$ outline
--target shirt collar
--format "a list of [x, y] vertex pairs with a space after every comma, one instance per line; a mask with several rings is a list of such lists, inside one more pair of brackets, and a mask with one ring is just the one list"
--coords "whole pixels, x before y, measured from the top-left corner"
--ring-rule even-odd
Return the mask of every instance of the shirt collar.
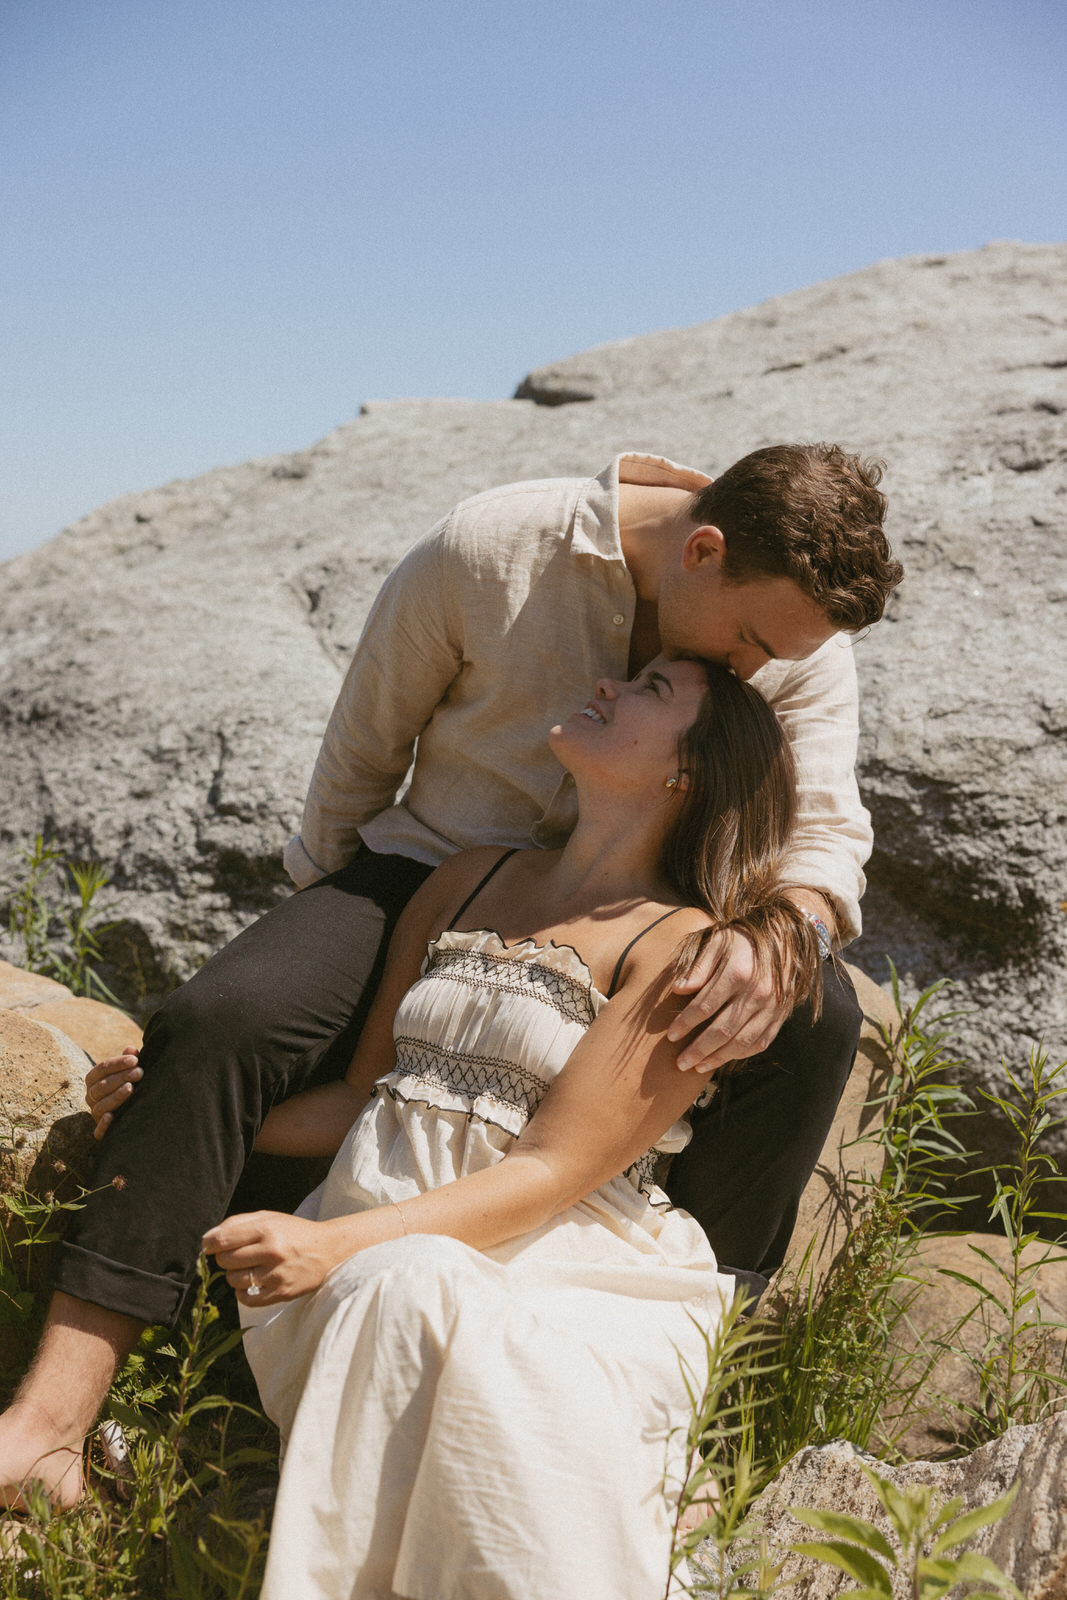
[[576, 540], [606, 559], [623, 561], [618, 518], [619, 482], [679, 488], [695, 493], [712, 481], [708, 475], [660, 456], [644, 453], [628, 452], [615, 457], [603, 471], [589, 481], [579, 499], [575, 526]]

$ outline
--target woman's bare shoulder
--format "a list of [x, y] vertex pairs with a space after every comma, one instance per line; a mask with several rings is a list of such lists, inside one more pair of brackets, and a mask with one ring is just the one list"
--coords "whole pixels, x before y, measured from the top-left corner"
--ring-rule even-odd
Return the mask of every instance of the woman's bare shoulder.
[[433, 871], [419, 892], [425, 909], [431, 916], [452, 915], [458, 908], [462, 901], [507, 853], [507, 848], [499, 845], [486, 845], [460, 851], [449, 857]]
[[651, 984], [673, 982], [678, 961], [687, 942], [715, 927], [715, 921], [707, 912], [692, 906], [674, 907], [666, 906], [658, 907], [650, 904], [647, 929], [637, 938], [627, 956], [616, 992], [638, 988], [645, 990]]

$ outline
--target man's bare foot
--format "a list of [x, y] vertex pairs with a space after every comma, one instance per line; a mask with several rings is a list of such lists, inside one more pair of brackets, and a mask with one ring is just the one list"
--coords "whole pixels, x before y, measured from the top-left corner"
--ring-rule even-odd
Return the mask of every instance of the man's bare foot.
[[97, 1417], [116, 1372], [144, 1326], [142, 1322], [57, 1291], [53, 1297], [36, 1357], [12, 1404], [0, 1418], [0, 1505], [23, 1509], [29, 1485], [37, 1482], [58, 1511], [74, 1505], [83, 1495], [82, 1445]]
[[82, 1440], [65, 1437], [48, 1415], [29, 1401], [16, 1401], [0, 1418], [0, 1504], [10, 1509], [26, 1509], [30, 1484], [38, 1484], [56, 1511], [70, 1509], [83, 1495]]

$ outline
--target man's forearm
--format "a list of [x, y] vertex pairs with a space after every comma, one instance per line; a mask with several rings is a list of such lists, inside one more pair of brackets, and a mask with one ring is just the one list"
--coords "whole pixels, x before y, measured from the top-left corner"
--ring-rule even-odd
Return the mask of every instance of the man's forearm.
[[787, 898], [801, 910], [818, 918], [826, 927], [834, 944], [838, 943], [838, 916], [833, 900], [823, 892], [807, 887], [790, 885], [785, 888], [784, 892]]

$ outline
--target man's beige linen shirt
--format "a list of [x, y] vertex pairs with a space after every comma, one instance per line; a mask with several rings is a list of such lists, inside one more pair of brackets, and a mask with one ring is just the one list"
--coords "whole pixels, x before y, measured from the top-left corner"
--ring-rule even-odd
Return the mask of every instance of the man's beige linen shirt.
[[[300, 887], [349, 863], [361, 844], [435, 865], [459, 849], [487, 843], [551, 846], [565, 839], [575, 818], [573, 785], [547, 747], [547, 731], [589, 700], [599, 676], [625, 679], [637, 595], [622, 553], [618, 523], [618, 482], [700, 489], [710, 481], [704, 474], [657, 457], [627, 453], [594, 478], [531, 481], [495, 488], [461, 503], [407, 554], [386, 581], [370, 613], [328, 725], [307, 796], [301, 830], [285, 850], [285, 868]], [[850, 639], [840, 633], [804, 662], [769, 662], [752, 680], [772, 704], [791, 742], [799, 769], [800, 807], [784, 879], [830, 894], [839, 908], [841, 937], [855, 937], [872, 831], [853, 776], [857, 742], [857, 688]], [[410, 785], [399, 794], [414, 755]]]

